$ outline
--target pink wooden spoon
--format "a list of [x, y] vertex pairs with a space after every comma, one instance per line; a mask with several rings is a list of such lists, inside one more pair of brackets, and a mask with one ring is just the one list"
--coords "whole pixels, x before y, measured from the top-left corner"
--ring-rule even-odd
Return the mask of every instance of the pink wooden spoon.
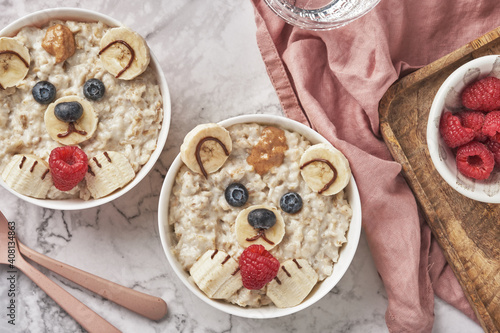
[[79, 285], [101, 296], [134, 312], [152, 320], [158, 320], [164, 317], [167, 312], [167, 305], [163, 299], [140, 292], [123, 286], [55, 260], [37, 252], [27, 247], [18, 240], [19, 247], [22, 254], [27, 258]]
[[[81, 286], [109, 300], [149, 319], [158, 320], [162, 318], [166, 315], [168, 309], [167, 305], [163, 299], [140, 292], [123, 286], [81, 270], [48, 257], [29, 248], [17, 240], [20, 252], [27, 258]], [[8, 222], [0, 211], [0, 227], [5, 224], [5, 228]], [[4, 237], [0, 232], [0, 240]]]
[[19, 252], [17, 241], [13, 229], [9, 225], [3, 214], [0, 213], [0, 263], [9, 265], [18, 268], [34, 282], [85, 329], [89, 332], [115, 333], [120, 331], [115, 327], [81, 302], [70, 294], [64, 289], [44, 275], [28, 263]]

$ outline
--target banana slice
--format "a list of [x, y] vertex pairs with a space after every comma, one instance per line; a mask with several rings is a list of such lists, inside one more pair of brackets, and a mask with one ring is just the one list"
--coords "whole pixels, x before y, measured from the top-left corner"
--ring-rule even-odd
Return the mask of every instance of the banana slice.
[[303, 259], [294, 259], [292, 260], [288, 260], [281, 264], [281, 266], [275, 279], [268, 283], [266, 294], [278, 308], [284, 308], [296, 306], [304, 300], [318, 281], [318, 275], [315, 270], [311, 267], [307, 260]]
[[126, 185], [135, 177], [135, 173], [129, 161], [123, 154], [112, 151], [108, 151], [97, 155], [88, 161], [88, 171], [85, 177], [88, 190], [89, 190], [93, 198], [97, 199], [105, 196]]
[[[91, 138], [97, 128], [98, 118], [91, 103], [77, 96], [65, 96], [52, 103], [47, 107], [44, 117], [45, 125], [48, 133], [52, 139], [64, 145], [76, 145]], [[73, 122], [65, 122], [58, 119], [55, 114], [55, 108], [59, 103], [76, 102], [80, 104], [83, 109], [83, 113], [77, 121]]]
[[12, 160], [7, 165], [2, 173], [2, 177], [4, 181], [10, 188], [19, 193], [28, 196], [42, 199], [46, 198], [48, 192], [53, 183], [48, 163], [44, 160], [33, 155], [18, 154], [13, 156]]
[[181, 159], [191, 171], [204, 175], [206, 178], [208, 174], [216, 171], [224, 164], [232, 150], [232, 141], [229, 132], [223, 127], [213, 122], [208, 124], [202, 124], [197, 126], [188, 133], [185, 137], [183, 143], [180, 148]]
[[23, 80], [29, 71], [30, 61], [29, 49], [20, 42], [14, 38], [2, 37], [0, 39], [0, 88], [6, 88], [15, 86]]
[[131, 80], [144, 72], [150, 63], [150, 52], [146, 41], [137, 33], [125, 27], [117, 27], [109, 30], [103, 37], [100, 42], [100, 51], [99, 53], [101, 61], [106, 70], [112, 74], [117, 78], [125, 80]]
[[[245, 248], [253, 244], [259, 244], [265, 247], [268, 251], [273, 248], [281, 242], [285, 233], [285, 226], [284, 221], [279, 211], [274, 207], [263, 205], [253, 205], [241, 211], [236, 218], [235, 231], [237, 240], [240, 245]], [[251, 212], [258, 209], [265, 209], [271, 211], [276, 216], [276, 221], [274, 225], [268, 229], [255, 229], [249, 222], [248, 217]]]
[[323, 195], [327, 196], [336, 194], [346, 187], [349, 182], [351, 175], [351, 171], [348, 160], [339, 150], [328, 144], [324, 143], [320, 143], [309, 147], [303, 154], [300, 161], [301, 175], [310, 189]]
[[194, 263], [190, 270], [190, 273], [194, 281], [197, 285], [208, 297], [216, 299], [227, 299], [243, 286], [238, 262], [225, 252], [218, 250], [208, 250]]

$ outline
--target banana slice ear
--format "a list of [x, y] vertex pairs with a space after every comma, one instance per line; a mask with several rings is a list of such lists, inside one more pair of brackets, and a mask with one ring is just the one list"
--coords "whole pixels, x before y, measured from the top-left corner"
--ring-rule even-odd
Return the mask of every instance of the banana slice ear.
[[218, 170], [226, 161], [232, 150], [232, 141], [229, 132], [223, 127], [214, 123], [202, 124], [197, 126], [186, 135], [180, 149], [181, 158], [188, 168], [194, 172], [201, 174], [205, 176]]
[[[83, 99], [76, 96], [65, 96], [52, 103], [47, 107], [44, 117], [45, 125], [48, 133], [52, 139], [64, 145], [76, 145], [91, 138], [97, 128], [98, 118], [91, 103]], [[75, 102], [80, 104], [83, 110], [83, 112], [80, 118], [74, 122], [66, 122], [58, 119], [55, 114], [55, 109], [57, 104]]]
[[351, 175], [351, 171], [349, 163], [346, 157], [338, 150], [329, 144], [321, 143], [309, 147], [303, 154], [300, 161], [301, 174], [304, 180], [311, 190], [326, 196], [337, 194], [346, 187], [349, 182]]
[[109, 30], [103, 37], [100, 42], [100, 50], [99, 55], [102, 63], [106, 70], [112, 74], [117, 78], [125, 80], [131, 80], [144, 72], [147, 68], [150, 62], [150, 53], [149, 48], [145, 40], [137, 33], [125, 27], [118, 27]]
[[0, 88], [6, 88], [18, 85], [25, 77], [29, 71], [30, 61], [29, 49], [20, 42], [14, 38], [2, 37], [0, 39]]

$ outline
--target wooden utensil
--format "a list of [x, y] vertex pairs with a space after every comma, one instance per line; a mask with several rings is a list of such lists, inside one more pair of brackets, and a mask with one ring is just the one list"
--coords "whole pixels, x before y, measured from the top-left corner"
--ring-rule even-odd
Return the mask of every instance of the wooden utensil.
[[106, 333], [121, 332], [119, 330], [69, 293], [32, 266], [24, 259], [20, 253], [15, 235], [4, 216], [0, 212], [0, 263], [9, 265], [18, 268], [24, 273], [84, 328], [89, 332], [101, 332]]
[[37, 252], [27, 247], [18, 240], [18, 243], [21, 253], [29, 259], [75, 283], [109, 300], [149, 319], [158, 320], [164, 317], [167, 312], [167, 305], [163, 299], [140, 292], [123, 286], [102, 278], [55, 260]]
[[[128, 309], [149, 319], [158, 320], [162, 318], [166, 315], [168, 308], [166, 303], [163, 299], [153, 296], [128, 288], [105, 279], [81, 270], [70, 265], [63, 263], [39, 253], [31, 249], [18, 240], [17, 241], [20, 252], [25, 257], [79, 285], [111, 301]], [[7, 221], [0, 211], [0, 220]]]

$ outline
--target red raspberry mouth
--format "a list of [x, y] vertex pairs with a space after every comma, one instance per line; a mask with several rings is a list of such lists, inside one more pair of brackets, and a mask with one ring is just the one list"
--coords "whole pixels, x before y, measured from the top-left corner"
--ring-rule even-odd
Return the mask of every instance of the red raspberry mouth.
[[77, 146], [67, 146], [63, 147], [59, 147], [52, 150], [49, 159], [49, 163], [55, 187], [62, 191], [68, 191], [72, 189], [84, 178], [88, 168], [88, 159], [86, 154]]
[[243, 251], [240, 257], [239, 262], [243, 285], [246, 288], [252, 290], [258, 290], [262, 288], [277, 275], [280, 265], [279, 261], [275, 258], [261, 245], [251, 245]]

